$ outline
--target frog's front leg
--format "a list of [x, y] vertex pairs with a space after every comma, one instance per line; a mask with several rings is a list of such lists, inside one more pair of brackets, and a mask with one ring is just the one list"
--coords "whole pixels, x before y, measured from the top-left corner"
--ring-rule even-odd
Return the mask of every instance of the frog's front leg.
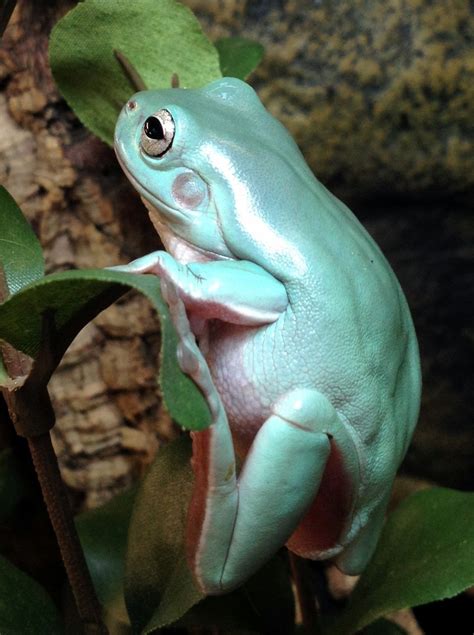
[[207, 319], [217, 318], [230, 323], [252, 326], [264, 325], [276, 321], [288, 306], [288, 298], [284, 285], [259, 266], [249, 261], [219, 260], [200, 263], [180, 264], [166, 251], [156, 251], [125, 265], [111, 268], [134, 273], [153, 273], [170, 281], [177, 290], [188, 311]]

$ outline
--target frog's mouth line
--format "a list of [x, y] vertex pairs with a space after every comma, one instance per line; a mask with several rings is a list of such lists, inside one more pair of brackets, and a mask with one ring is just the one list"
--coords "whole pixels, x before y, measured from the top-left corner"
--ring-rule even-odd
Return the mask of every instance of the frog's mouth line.
[[117, 148], [115, 148], [116, 155], [120, 166], [125, 174], [136, 190], [156, 208], [158, 212], [162, 212], [167, 216], [171, 216], [172, 220], [184, 222], [188, 220], [182, 212], [169, 206], [159, 199], [150, 191], [131, 173]]
[[[165, 223], [160, 219], [159, 214], [151, 204], [144, 201], [146, 207], [147, 207], [150, 218], [167, 251], [176, 257], [171, 243], [178, 244], [187, 248], [189, 252], [201, 256], [204, 262], [208, 261], [227, 260], [235, 260], [235, 258], [212, 251], [201, 247], [190, 242], [183, 237], [177, 234]], [[156, 214], [157, 218], [154, 218]]]
[[[128, 169], [124, 160], [121, 156], [118, 149], [114, 147], [118, 162], [124, 173], [134, 187], [142, 197], [146, 199], [156, 214], [160, 217], [160, 212], [163, 212], [165, 216], [171, 216], [172, 220], [181, 221], [184, 225], [188, 219], [183, 213], [168, 206], [154, 196], [148, 189], [144, 187]], [[161, 221], [166, 228], [167, 232], [176, 236], [182, 243], [186, 243], [190, 248], [200, 253], [210, 260], [235, 260], [235, 258], [205, 249], [191, 243], [174, 232], [165, 222]], [[150, 215], [149, 207], [148, 211]]]

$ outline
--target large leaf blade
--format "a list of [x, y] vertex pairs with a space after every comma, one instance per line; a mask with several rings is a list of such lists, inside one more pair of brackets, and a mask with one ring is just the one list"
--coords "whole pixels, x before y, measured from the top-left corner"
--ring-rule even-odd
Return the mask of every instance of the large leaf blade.
[[223, 76], [235, 77], [244, 80], [253, 72], [260, 62], [264, 53], [264, 48], [260, 43], [241, 37], [230, 37], [216, 40], [215, 45], [219, 54], [220, 67]]
[[14, 566], [2, 556], [0, 556], [0, 634], [5, 635], [55, 635], [63, 632], [58, 612], [50, 597], [38, 583]]
[[161, 449], [146, 476], [138, 492], [129, 530], [129, 547], [127, 555], [125, 590], [127, 608], [133, 625], [136, 630], [151, 633], [157, 628], [176, 621], [204, 596], [196, 587], [185, 559], [184, 530], [192, 488], [191, 447], [189, 438], [183, 437]]
[[132, 64], [149, 88], [169, 88], [172, 74], [177, 73], [181, 87], [192, 88], [201, 86], [221, 76], [217, 51], [203, 33], [197, 20], [190, 10], [174, 0], [85, 0], [72, 9], [53, 29], [50, 44], [50, 60], [53, 74], [61, 92], [83, 123], [95, 134], [108, 143], [112, 145], [114, 127], [119, 110], [134, 91], [114, 55], [114, 50], [120, 50]]
[[409, 497], [390, 515], [384, 528], [374, 556], [359, 581], [345, 610], [333, 620], [328, 621], [325, 632], [335, 635], [350, 635], [379, 618], [394, 611], [454, 596], [474, 584], [474, 494], [439, 488], [419, 492]]
[[44, 260], [40, 244], [28, 222], [13, 198], [4, 187], [0, 186], [0, 264], [3, 271], [8, 292], [14, 294], [33, 281], [42, 278], [44, 274]]
[[123, 586], [128, 533], [129, 525], [136, 493], [136, 487], [118, 495], [101, 507], [81, 513], [75, 520], [76, 525], [91, 576], [99, 599], [110, 620], [114, 620], [116, 624], [127, 624], [128, 620], [124, 600], [124, 590]]
[[65, 351], [79, 331], [101, 311], [130, 289], [136, 289], [148, 298], [160, 316], [162, 335], [162, 364], [161, 381], [165, 402], [172, 417], [181, 425], [190, 429], [201, 429], [209, 424], [210, 420], [208, 408], [201, 394], [195, 385], [179, 368], [176, 357], [176, 336], [165, 304], [160, 293], [158, 277], [150, 275], [140, 275], [100, 269], [61, 272], [45, 277], [23, 289], [0, 305], [0, 339], [6, 341], [15, 348], [35, 358], [44, 345], [43, 340], [42, 316], [46, 313], [53, 316], [55, 329], [47, 358], [41, 362], [43, 376], [49, 377], [61, 359]]

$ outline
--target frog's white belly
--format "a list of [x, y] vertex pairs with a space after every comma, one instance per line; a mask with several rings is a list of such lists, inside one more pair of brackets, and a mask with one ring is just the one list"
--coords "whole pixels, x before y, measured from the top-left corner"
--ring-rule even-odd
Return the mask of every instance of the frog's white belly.
[[[322, 350], [317, 351], [318, 342], [310, 335], [298, 332], [297, 324], [293, 323], [293, 316], [283, 316], [280, 320], [266, 326], [248, 327], [213, 321], [207, 323], [207, 331], [202, 339], [201, 349], [205, 355], [217, 389], [222, 398], [239, 453], [245, 453], [261, 425], [272, 413], [274, 404], [284, 395], [296, 388], [314, 388], [324, 393], [333, 401], [330, 386], [338, 383], [337, 378], [329, 377], [328, 365], [323, 361]], [[350, 399], [352, 395], [346, 394], [346, 399]]]
[[275, 386], [270, 390], [262, 384], [261, 376], [267, 374], [261, 363], [258, 374], [253, 364], [249, 366], [248, 359], [253, 358], [258, 364], [258, 351], [253, 350], [256, 332], [263, 327], [246, 327], [213, 321], [207, 325], [207, 338], [202, 348], [208, 362], [214, 382], [223, 402], [232, 431], [237, 442], [239, 453], [247, 450], [259, 428], [270, 414], [273, 403], [281, 392], [281, 387]]

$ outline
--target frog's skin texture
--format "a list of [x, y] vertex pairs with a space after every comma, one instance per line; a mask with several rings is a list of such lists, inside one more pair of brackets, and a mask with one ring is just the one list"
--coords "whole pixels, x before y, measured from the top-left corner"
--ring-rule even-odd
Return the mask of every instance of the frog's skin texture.
[[[283, 545], [305, 558], [334, 560], [339, 568], [350, 574], [359, 574], [370, 558], [380, 532], [394, 476], [408, 446], [419, 411], [420, 375], [417, 341], [405, 298], [387, 260], [351, 212], [316, 180], [288, 132], [264, 108], [253, 90], [240, 80], [224, 78], [198, 90], [175, 89], [138, 92], [123, 109], [116, 127], [116, 152], [123, 169], [143, 199], [166, 249], [138, 259], [122, 269], [158, 275], [180, 339], [178, 358], [184, 371], [194, 379], [209, 403], [214, 423], [207, 429], [193, 434], [194, 493], [189, 512], [188, 554], [197, 582], [206, 593], [219, 594], [240, 585]], [[165, 129], [159, 157], [148, 118], [165, 109]], [[243, 463], [236, 475], [236, 457]]]

